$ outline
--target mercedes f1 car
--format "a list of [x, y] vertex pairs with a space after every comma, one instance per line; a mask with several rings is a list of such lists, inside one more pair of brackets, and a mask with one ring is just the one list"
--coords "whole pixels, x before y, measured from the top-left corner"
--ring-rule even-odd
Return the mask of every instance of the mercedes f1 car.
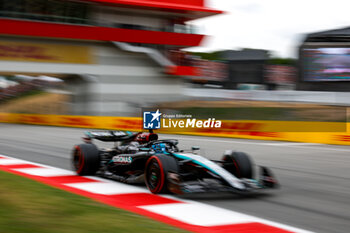
[[[94, 175], [127, 183], [145, 183], [149, 190], [153, 193], [172, 193], [179, 194], [205, 192], [214, 192], [223, 191], [243, 193], [264, 189], [278, 187], [278, 182], [268, 167], [258, 167], [254, 166], [251, 159], [245, 152], [225, 151], [222, 160], [210, 160], [199, 155], [199, 147], [193, 147], [188, 151], [178, 149], [178, 140], [173, 139], [165, 140], [158, 140], [158, 135], [152, 131], [135, 133], [120, 131], [97, 131], [95, 132], [86, 132], [83, 140], [85, 143], [74, 146], [72, 154], [72, 159], [73, 167], [78, 175]], [[93, 138], [105, 142], [115, 142], [114, 147], [107, 149], [99, 149], [93, 142]]]

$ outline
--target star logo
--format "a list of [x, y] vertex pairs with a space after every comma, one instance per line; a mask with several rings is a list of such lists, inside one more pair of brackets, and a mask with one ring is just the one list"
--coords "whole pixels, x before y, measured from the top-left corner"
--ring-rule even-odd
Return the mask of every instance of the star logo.
[[160, 120], [162, 113], [161, 114], [158, 108], [157, 111], [147, 111], [143, 112], [143, 128], [146, 129], [157, 129], [161, 128], [161, 120]]
[[152, 122], [157, 119], [158, 122], [159, 120], [159, 115], [160, 117], [162, 113], [159, 113], [159, 109], [156, 109], [158, 110], [154, 113], [151, 113], [151, 114], [153, 117], [151, 121]]

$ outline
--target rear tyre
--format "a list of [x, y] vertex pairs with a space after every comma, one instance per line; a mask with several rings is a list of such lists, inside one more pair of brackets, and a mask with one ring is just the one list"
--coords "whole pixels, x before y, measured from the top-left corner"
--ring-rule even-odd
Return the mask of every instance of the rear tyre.
[[167, 182], [168, 172], [172, 172], [176, 174], [178, 173], [178, 167], [177, 160], [174, 158], [167, 155], [155, 155], [150, 157], [147, 161], [145, 168], [145, 181], [146, 185], [151, 192], [156, 194], [165, 193], [170, 193]]
[[72, 160], [73, 168], [77, 173], [77, 174], [82, 176], [87, 175], [94, 175], [97, 171], [98, 170], [100, 165], [99, 152], [98, 148], [93, 144], [82, 144], [74, 146], [72, 153]]
[[224, 163], [223, 168], [225, 169], [234, 175], [238, 178], [249, 178], [249, 179], [253, 178], [253, 165], [252, 161], [248, 155], [246, 153], [242, 152], [231, 152], [224, 155], [223, 158]]

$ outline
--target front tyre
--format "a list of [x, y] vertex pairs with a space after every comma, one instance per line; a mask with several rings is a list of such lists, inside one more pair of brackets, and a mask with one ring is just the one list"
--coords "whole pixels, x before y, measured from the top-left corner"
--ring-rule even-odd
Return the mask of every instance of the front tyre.
[[253, 177], [253, 165], [252, 161], [248, 155], [246, 153], [242, 152], [236, 152], [228, 151], [230, 152], [224, 154], [223, 159], [223, 168], [225, 169], [238, 178], [247, 178], [252, 179]]
[[72, 153], [72, 160], [73, 168], [76, 172], [77, 174], [82, 176], [87, 175], [94, 175], [97, 171], [98, 170], [100, 165], [99, 152], [98, 148], [93, 144], [82, 144], [74, 146]]
[[168, 172], [173, 172], [177, 174], [178, 172], [178, 165], [176, 159], [167, 155], [152, 155], [147, 161], [145, 168], [145, 181], [146, 185], [151, 192], [155, 194], [165, 193], [169, 193], [170, 192], [168, 188], [167, 180]]

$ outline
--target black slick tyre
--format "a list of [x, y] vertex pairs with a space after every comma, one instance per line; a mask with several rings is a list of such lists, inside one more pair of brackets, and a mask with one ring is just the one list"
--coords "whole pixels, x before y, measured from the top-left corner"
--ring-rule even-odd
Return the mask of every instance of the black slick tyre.
[[224, 155], [223, 158], [224, 163], [223, 168], [225, 169], [234, 175], [238, 178], [249, 178], [249, 179], [253, 178], [253, 165], [252, 161], [248, 155], [246, 153], [242, 152], [231, 152]]
[[146, 185], [151, 192], [155, 194], [168, 193], [169, 193], [168, 185], [167, 184], [167, 180], [168, 172], [178, 173], [178, 165], [176, 159], [167, 155], [153, 155], [147, 160], [145, 168], [145, 181]]
[[93, 144], [82, 144], [74, 146], [72, 153], [72, 160], [73, 168], [76, 172], [77, 174], [82, 176], [87, 175], [94, 175], [97, 171], [98, 170], [100, 165], [99, 152], [98, 148]]

